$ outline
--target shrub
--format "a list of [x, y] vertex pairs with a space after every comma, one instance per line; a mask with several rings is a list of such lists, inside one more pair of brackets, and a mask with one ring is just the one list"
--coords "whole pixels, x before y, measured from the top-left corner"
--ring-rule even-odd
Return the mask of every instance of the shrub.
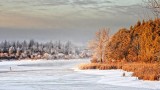
[[93, 63], [97, 63], [97, 58], [94, 58], [90, 60], [92, 64]]

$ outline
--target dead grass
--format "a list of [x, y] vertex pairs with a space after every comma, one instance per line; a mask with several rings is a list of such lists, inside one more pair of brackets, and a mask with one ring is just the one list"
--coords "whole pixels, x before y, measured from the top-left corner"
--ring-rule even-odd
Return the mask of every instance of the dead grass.
[[102, 64], [96, 63], [89, 63], [85, 64], [81, 64], [79, 65], [79, 69], [83, 70], [90, 69], [99, 69], [99, 66]]
[[138, 77], [138, 79], [149, 80], [160, 80], [160, 65], [159, 65], [156, 63], [138, 63], [140, 62], [132, 63], [124, 63], [121, 62], [117, 63], [106, 63], [108, 64], [102, 63], [92, 63], [84, 64], [80, 64], [79, 67], [81, 70], [90, 69], [97, 69], [101, 70], [114, 69], [122, 69], [129, 72], [133, 72], [133, 76]]
[[159, 65], [155, 63], [132, 63], [128, 64], [125, 64], [122, 68], [123, 70], [128, 71], [134, 72], [133, 75], [134, 76], [138, 77], [139, 79], [148, 80], [159, 80], [160, 78], [160, 65]]

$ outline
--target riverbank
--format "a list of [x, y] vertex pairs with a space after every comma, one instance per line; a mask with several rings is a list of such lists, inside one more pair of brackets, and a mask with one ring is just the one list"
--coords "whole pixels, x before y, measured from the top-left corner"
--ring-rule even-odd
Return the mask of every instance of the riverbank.
[[[159, 81], [160, 79], [160, 65], [157, 63], [138, 63], [140, 62], [132, 63], [124, 63], [119, 62], [115, 63], [92, 63], [84, 64], [80, 64], [79, 67], [81, 70], [92, 69], [106, 70], [115, 69], [121, 69], [129, 72], [133, 72], [133, 75], [131, 75], [139, 78], [137, 79], [148, 80], [155, 81]], [[125, 77], [125, 72], [124, 75]]]

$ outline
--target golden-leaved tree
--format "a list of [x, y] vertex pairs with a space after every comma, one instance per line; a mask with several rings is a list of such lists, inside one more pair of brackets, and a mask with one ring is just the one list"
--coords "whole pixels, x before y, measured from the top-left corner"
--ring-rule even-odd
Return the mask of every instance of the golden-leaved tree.
[[125, 29], [120, 29], [111, 39], [111, 40], [106, 47], [108, 50], [108, 55], [105, 57], [109, 57], [107, 58], [112, 61], [115, 60], [119, 60], [126, 59], [126, 57], [128, 54], [128, 50], [130, 43], [131, 39], [130, 38], [130, 31], [124, 28]]
[[105, 56], [108, 57], [112, 60], [124, 60], [130, 62], [138, 62], [136, 61], [143, 62], [155, 62], [160, 61], [160, 19], [156, 18], [158, 19], [153, 20], [145, 21], [147, 22], [143, 21], [142, 23], [142, 25], [140, 21], [136, 22], [138, 23], [134, 26], [135, 27], [131, 26], [130, 29], [131, 30], [121, 29], [115, 34], [114, 34], [109, 43], [107, 46], [108, 50], [109, 50], [108, 55]]

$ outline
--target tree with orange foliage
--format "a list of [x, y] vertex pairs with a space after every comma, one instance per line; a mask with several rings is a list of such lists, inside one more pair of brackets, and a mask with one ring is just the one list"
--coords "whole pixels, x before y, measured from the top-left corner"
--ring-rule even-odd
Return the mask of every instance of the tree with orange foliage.
[[130, 31], [125, 29], [124, 27], [124, 29], [120, 29], [111, 39], [111, 40], [108, 45], [107, 47], [109, 51], [109, 55], [108, 53], [110, 59], [112, 59], [112, 61], [115, 60], [119, 60], [126, 59], [126, 57], [128, 54], [128, 50], [130, 43], [131, 39], [130, 38]]
[[143, 21], [141, 25], [141, 23], [139, 20], [135, 26], [130, 28], [130, 30], [122, 29], [121, 29], [114, 35], [113, 36], [110, 41], [107, 47], [109, 51], [109, 57], [113, 60], [124, 60], [124, 59], [129, 62], [138, 62], [136, 61], [143, 62], [155, 62], [160, 61], [160, 19], [154, 19], [156, 20]]

